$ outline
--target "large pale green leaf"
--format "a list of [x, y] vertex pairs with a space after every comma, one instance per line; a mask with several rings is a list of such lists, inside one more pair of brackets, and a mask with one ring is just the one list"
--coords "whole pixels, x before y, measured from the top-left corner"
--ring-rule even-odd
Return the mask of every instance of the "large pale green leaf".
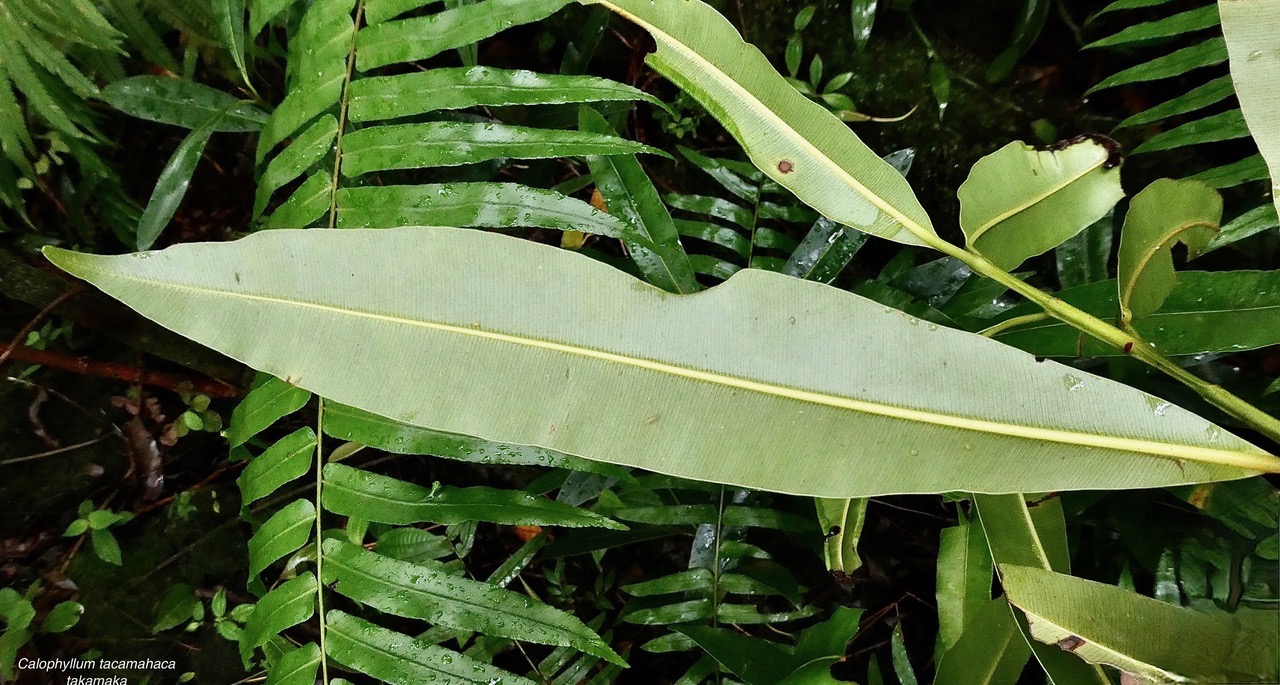
[[1121, 320], [1125, 325], [1156, 312], [1175, 286], [1176, 276], [1170, 250], [1176, 242], [1184, 244], [1192, 255], [1202, 251], [1218, 231], [1222, 214], [1222, 199], [1218, 192], [1198, 181], [1161, 179], [1154, 182], [1133, 198], [1122, 229], [1117, 267]]
[[1039, 641], [1056, 645], [1090, 662], [1109, 665], [1160, 682], [1274, 682], [1276, 675], [1276, 633], [1234, 620], [1228, 615], [1213, 616], [1175, 606], [1119, 588], [1038, 568], [1013, 565], [1000, 565], [1001, 578], [1010, 602], [1026, 614], [1033, 636]]
[[1058, 246], [1101, 218], [1123, 197], [1119, 171], [1110, 162], [1110, 152], [1098, 142], [1087, 140], [1058, 150], [1036, 149], [1016, 141], [979, 160], [957, 192], [961, 204], [960, 223], [968, 245], [1004, 269], [1014, 269], [1026, 259]]
[[[1280, 343], [1280, 271], [1190, 272], [1179, 272], [1174, 287], [1157, 312], [1135, 321], [1134, 328], [1142, 338], [1166, 355], [1181, 355], [1248, 350]], [[1124, 354], [1122, 350], [1100, 343], [1061, 322], [1047, 320], [1013, 329], [999, 335], [997, 339], [1040, 356], [1112, 356]], [[1093, 315], [1104, 319], [1114, 317], [1118, 310], [1118, 286], [1114, 279], [1061, 291], [1057, 297]], [[1019, 316], [1041, 311], [1033, 305], [1008, 309], [1007, 316]]]
[[647, 60], [651, 66], [705, 106], [738, 140], [756, 166], [822, 214], [835, 221], [884, 238], [909, 244], [924, 245], [939, 241], [925, 212], [902, 175], [868, 148], [838, 117], [794, 89], [773, 67], [757, 48], [745, 42], [724, 16], [700, 0], [578, 0], [585, 4], [601, 4], [647, 30], [659, 47]]
[[[1223, 31], [1226, 39], [1231, 75], [1244, 117], [1273, 178], [1280, 167], [1280, 120], [1275, 115], [1280, 104], [1280, 86], [1276, 79], [1277, 69], [1280, 65], [1280, 0], [1222, 0], [1219, 4]], [[1273, 189], [1273, 201], [1280, 211], [1280, 195]]]
[[156, 320], [204, 344], [335, 400], [407, 423], [504, 442], [538, 445], [583, 457], [691, 478], [790, 493], [839, 498], [902, 492], [978, 491], [1009, 492], [1142, 487], [1234, 479], [1277, 468], [1276, 458], [1180, 408], [1153, 413], [1147, 395], [1113, 382], [1030, 356], [975, 335], [934, 326], [832, 287], [749, 269], [720, 287], [690, 296], [670, 295], [593, 260], [556, 248], [480, 231], [437, 228], [368, 231], [268, 231], [228, 244], [190, 244], [133, 256], [91, 256], [46, 247], [50, 259]]

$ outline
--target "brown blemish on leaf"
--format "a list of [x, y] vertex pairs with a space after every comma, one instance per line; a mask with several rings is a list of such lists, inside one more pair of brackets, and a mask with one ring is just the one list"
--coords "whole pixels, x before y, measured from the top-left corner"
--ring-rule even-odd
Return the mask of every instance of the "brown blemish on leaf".
[[1208, 507], [1211, 493], [1211, 484], [1205, 484], [1196, 488], [1191, 495], [1188, 500], [1190, 504], [1198, 509], [1204, 510]]
[[1068, 652], [1074, 652], [1082, 646], [1086, 644], [1085, 640], [1077, 636], [1069, 636], [1064, 638], [1056, 643], [1059, 648]]
[[794, 169], [794, 165], [791, 161], [787, 160], [782, 160], [778, 163], [777, 167], [780, 172], [784, 174], [791, 173]]

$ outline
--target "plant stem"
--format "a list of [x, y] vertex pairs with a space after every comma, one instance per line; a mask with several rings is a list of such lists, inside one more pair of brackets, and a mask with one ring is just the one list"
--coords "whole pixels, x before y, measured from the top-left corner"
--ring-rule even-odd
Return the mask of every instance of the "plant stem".
[[1027, 324], [1034, 323], [1051, 318], [1047, 313], [1041, 312], [1037, 313], [1015, 317], [1000, 322], [978, 332], [978, 334], [987, 337], [992, 338], [1010, 329], [1018, 327]]
[[1049, 315], [1109, 345], [1121, 350], [1168, 375], [1194, 390], [1210, 403], [1276, 442], [1280, 444], [1280, 420], [1266, 413], [1217, 385], [1211, 383], [1187, 371], [1134, 334], [1101, 320], [1054, 296], [1044, 292], [1002, 269], [981, 255], [964, 249], [931, 235], [927, 239], [931, 247], [966, 264], [975, 272], [999, 282], [1038, 305]]
[[317, 607], [319, 632], [320, 662], [323, 685], [330, 683], [327, 666], [327, 621], [325, 613], [322, 538], [322, 516], [323, 472], [323, 436], [324, 398], [319, 396], [317, 413], [316, 440], [315, 515], [315, 532], [317, 595]]

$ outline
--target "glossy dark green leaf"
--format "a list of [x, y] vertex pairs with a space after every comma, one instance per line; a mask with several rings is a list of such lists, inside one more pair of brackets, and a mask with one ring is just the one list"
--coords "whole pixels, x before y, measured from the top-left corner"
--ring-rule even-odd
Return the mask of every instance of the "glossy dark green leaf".
[[[675, 224], [648, 176], [633, 154], [607, 156], [587, 156], [587, 162], [593, 178], [610, 214], [628, 223], [635, 231], [648, 238], [650, 247], [638, 244], [629, 246], [631, 257], [647, 281], [666, 291], [685, 294], [695, 292], [701, 289], [694, 276], [694, 269], [681, 243]], [[600, 135], [613, 135], [613, 129], [600, 114], [591, 108], [582, 107], [579, 116], [579, 125], [584, 131]]]
[[376, 551], [380, 554], [391, 558], [413, 563], [444, 558], [454, 553], [454, 548], [448, 538], [421, 529], [404, 527], [406, 528], [394, 528], [378, 536]]
[[314, 615], [317, 587], [315, 575], [308, 572], [278, 586], [262, 598], [246, 622], [240, 645], [241, 653], [250, 653], [283, 631], [307, 620]]
[[837, 224], [822, 216], [817, 221], [792, 253], [783, 269], [783, 273], [805, 279], [826, 283], [832, 283], [868, 239], [867, 234]]
[[715, 607], [709, 597], [649, 606], [634, 606], [629, 604], [627, 609], [620, 618], [623, 622], [639, 625], [659, 625], [664, 626], [709, 621], [715, 613]]
[[305, 389], [297, 387], [275, 377], [264, 375], [265, 381], [253, 388], [234, 409], [226, 434], [232, 448], [237, 447], [278, 420], [302, 408], [310, 399], [311, 393]]
[[679, 626], [674, 629], [691, 639], [725, 668], [740, 678], [749, 685], [775, 685], [790, 673], [789, 665], [792, 660], [788, 654], [772, 642], [727, 629], [698, 626]]
[[266, 685], [312, 685], [316, 680], [322, 657], [319, 647], [314, 643], [308, 643], [300, 647], [287, 651], [272, 664], [266, 680]]
[[179, 626], [192, 620], [194, 611], [200, 606], [200, 602], [195, 596], [194, 589], [184, 583], [175, 583], [166, 588], [155, 607], [155, 618], [154, 625], [150, 632], [154, 634]]
[[302, 428], [279, 440], [261, 454], [251, 460], [237, 480], [241, 493], [242, 507], [278, 491], [281, 486], [302, 476], [310, 470], [317, 437], [311, 428]]
[[617, 475], [623, 473], [615, 466], [589, 461], [544, 448], [524, 445], [497, 443], [462, 435], [435, 431], [402, 423], [348, 406], [330, 402], [325, 405], [324, 434], [346, 441], [351, 441], [392, 453], [410, 455], [429, 455], [481, 464], [494, 464], [550, 467]]
[[384, 557], [342, 541], [331, 539], [324, 542], [326, 582], [338, 581], [335, 590], [339, 593], [388, 613], [491, 635], [550, 645], [569, 646], [616, 663], [625, 664], [593, 631], [571, 615], [535, 601], [526, 596], [484, 583], [461, 578], [448, 572], [437, 562], [413, 564]]
[[356, 40], [357, 68], [364, 71], [387, 65], [428, 59], [444, 51], [459, 48], [479, 41], [507, 28], [544, 19], [573, 0], [486, 0], [478, 3], [464, 5], [435, 14], [373, 25], [360, 32]]
[[1044, 26], [1052, 3], [1048, 0], [1024, 0], [1018, 13], [1014, 33], [1009, 45], [1000, 53], [986, 71], [986, 79], [991, 82], [1001, 81], [1009, 76], [1020, 59], [1027, 53], [1038, 38]]
[[192, 176], [217, 123], [225, 114], [225, 110], [216, 112], [207, 120], [188, 134], [178, 146], [158, 177], [150, 198], [136, 229], [136, 248], [142, 251], [150, 248], [175, 214], [185, 195]]
[[878, 0], [851, 0], [851, 22], [855, 44], [860, 50], [864, 50], [869, 42], [875, 20]]
[[1108, 263], [1112, 250], [1114, 234], [1114, 214], [1110, 212], [1086, 228], [1080, 233], [1064, 242], [1055, 249], [1056, 264], [1060, 287], [1064, 289], [1105, 280], [1108, 276]]
[[1116, 33], [1085, 45], [1084, 49], [1103, 47], [1112, 47], [1183, 35], [1214, 27], [1219, 25], [1218, 9], [1215, 3], [1159, 19], [1131, 25]]
[[370, 521], [400, 525], [427, 522], [450, 524], [468, 521], [486, 521], [509, 525], [551, 525], [569, 527], [598, 527], [622, 529], [621, 525], [597, 514], [559, 502], [517, 491], [480, 486], [465, 488], [448, 487], [428, 488], [331, 462], [324, 469], [325, 486], [323, 493], [324, 508], [340, 515], [357, 515]]
[[305, 228], [327, 214], [333, 197], [331, 172], [324, 170], [313, 172], [292, 194], [289, 198], [274, 210], [268, 219], [265, 228], [272, 229]]
[[274, 562], [298, 550], [310, 540], [312, 530], [315, 526], [315, 508], [310, 500], [300, 499], [292, 502], [275, 513], [253, 534], [248, 543], [250, 581]]
[[47, 613], [41, 624], [41, 631], [48, 633], [62, 633], [75, 626], [84, 612], [84, 605], [74, 601], [65, 601], [58, 604]]
[[1280, 225], [1280, 221], [1277, 217], [1277, 210], [1273, 204], [1264, 204], [1245, 212], [1223, 225], [1217, 235], [1200, 251], [1194, 253], [1188, 252], [1188, 258], [1193, 259], [1199, 256], [1264, 232], [1275, 229]]
[[1235, 162], [1206, 170], [1192, 175], [1190, 179], [1201, 181], [1214, 188], [1223, 189], [1237, 186], [1249, 182], [1270, 179], [1270, 174], [1268, 168], [1261, 155], [1255, 154]]
[[[1254, 349], [1280, 343], [1280, 273], [1265, 271], [1206, 272], [1187, 271], [1178, 273], [1178, 281], [1158, 311], [1134, 322], [1140, 336], [1166, 355], [1186, 355], [1210, 352], [1226, 352]], [[1123, 351], [1102, 344], [1057, 321], [1043, 321], [1018, 327], [998, 335], [996, 339], [1039, 356], [1053, 357], [1076, 356], [1120, 356]], [[1111, 318], [1119, 312], [1116, 281], [1109, 280], [1063, 291], [1058, 294], [1060, 298], [1098, 317]], [[1020, 306], [1007, 311], [1009, 317], [1032, 313], [1031, 308]], [[1164, 404], [1152, 400], [1153, 408]]]
[[252, 86], [245, 63], [245, 0], [212, 0], [213, 10], [217, 23], [217, 27], [225, 46], [230, 53], [238, 69], [245, 84], [252, 90]]
[[123, 562], [121, 549], [117, 540], [111, 532], [105, 528], [90, 530], [89, 535], [94, 552], [101, 560], [116, 566], [122, 566]]
[[534, 128], [501, 124], [458, 122], [432, 122], [371, 127], [351, 132], [344, 137], [342, 173], [348, 177], [384, 170], [463, 165], [499, 158], [537, 159], [578, 156], [628, 154], [656, 151], [647, 146], [610, 135]]
[[533, 227], [597, 234], [643, 244], [647, 239], [631, 230], [628, 224], [585, 203], [550, 190], [538, 189], [515, 183], [481, 183], [477, 182], [410, 186], [374, 186], [340, 189], [337, 194], [339, 228], [422, 226], [486, 227], [491, 228]]
[[842, 606], [838, 606], [831, 613], [829, 618], [802, 631], [797, 641], [793, 654], [794, 663], [803, 664], [814, 660], [830, 658], [843, 659], [847, 645], [857, 632], [864, 610]]
[[951, 647], [944, 652], [938, 666], [935, 685], [1015, 685], [1032, 652], [1020, 632], [1005, 598], [1001, 597], [994, 600], [986, 599], [978, 606], [962, 632]]
[[268, 24], [272, 22], [283, 10], [293, 4], [294, 0], [248, 0], [249, 18], [248, 36], [252, 39]]
[[905, 643], [905, 639], [902, 631], [901, 622], [894, 627], [891, 637], [891, 653], [894, 670], [901, 685], [918, 685], [918, 678], [913, 667], [910, 662]]
[[421, 643], [410, 636], [395, 632], [335, 609], [327, 614], [327, 649], [330, 656], [337, 662], [392, 685], [417, 685], [428, 682], [440, 685], [490, 685], [496, 683], [510, 683], [514, 685], [534, 685], [531, 681], [445, 648]]
[[994, 567], [981, 524], [962, 520], [960, 525], [943, 529], [940, 534], [937, 567], [937, 598], [940, 651], [944, 653], [958, 641], [979, 610], [990, 603]]
[[[235, 104], [238, 98], [205, 85], [183, 79], [155, 76], [135, 76], [113, 82], [101, 91], [102, 99], [117, 109], [137, 118], [194, 129], [206, 122], [215, 114]], [[232, 108], [214, 124], [213, 130], [217, 132], [251, 132], [260, 130], [269, 116], [246, 101]]]
[[750, 203], [754, 203], [759, 200], [761, 185], [765, 175], [752, 168], [752, 173], [745, 176], [739, 173], [723, 160], [706, 156], [681, 145], [678, 149], [681, 155], [697, 168], [708, 174], [730, 193]]
[[1249, 130], [1239, 109], [1233, 109], [1186, 123], [1148, 139], [1133, 150], [1133, 154], [1137, 154], [1172, 149], [1199, 144], [1244, 138], [1249, 137]]
[[453, 110], [481, 106], [542, 105], [593, 102], [642, 100], [661, 105], [656, 98], [625, 84], [607, 79], [585, 76], [544, 74], [523, 70], [509, 70], [486, 67], [438, 68], [402, 75], [357, 79], [351, 83], [349, 94], [349, 117], [354, 123], [392, 119], [441, 110]]
[[712, 504], [701, 505], [632, 506], [601, 509], [622, 520], [659, 525], [674, 524], [679, 525], [718, 524], [729, 527], [735, 526], [758, 527], [797, 532], [813, 531], [814, 523], [810, 519], [774, 509], [733, 505], [724, 507], [722, 511]]
[[326, 114], [296, 137], [282, 152], [271, 160], [260, 178], [254, 204], [254, 217], [260, 216], [266, 208], [273, 193], [292, 181], [307, 173], [309, 169], [330, 153], [338, 133], [338, 120], [331, 114]]
[[865, 520], [868, 498], [838, 499], [816, 498], [815, 502], [817, 510], [818, 522], [824, 538], [824, 560], [827, 570], [837, 574], [850, 574], [862, 566], [862, 561], [857, 552], [857, 547]]
[[673, 574], [623, 586], [621, 590], [633, 596], [641, 597], [710, 589], [714, 580], [712, 572], [705, 568], [695, 568]]
[[1181, 75], [1196, 69], [1223, 63], [1227, 60], [1226, 42], [1220, 37], [1215, 37], [1198, 44], [1177, 50], [1124, 70], [1105, 79], [1089, 89], [1088, 94], [1125, 84], [1163, 79]]
[[1149, 124], [1202, 109], [1230, 97], [1234, 92], [1230, 76], [1221, 76], [1169, 100], [1144, 110], [1127, 118], [1117, 125], [1116, 129], [1138, 126]]

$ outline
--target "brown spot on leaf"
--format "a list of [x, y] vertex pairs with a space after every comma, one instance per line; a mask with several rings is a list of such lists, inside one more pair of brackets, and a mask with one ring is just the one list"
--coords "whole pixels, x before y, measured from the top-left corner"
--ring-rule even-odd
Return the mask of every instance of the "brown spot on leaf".
[[1064, 638], [1056, 643], [1059, 648], [1068, 652], [1074, 652], [1082, 646], [1086, 644], [1085, 640], [1077, 636], [1069, 636]]
[[794, 169], [794, 165], [791, 161], [783, 160], [778, 163], [777, 167], [780, 172], [784, 174], [791, 173]]

